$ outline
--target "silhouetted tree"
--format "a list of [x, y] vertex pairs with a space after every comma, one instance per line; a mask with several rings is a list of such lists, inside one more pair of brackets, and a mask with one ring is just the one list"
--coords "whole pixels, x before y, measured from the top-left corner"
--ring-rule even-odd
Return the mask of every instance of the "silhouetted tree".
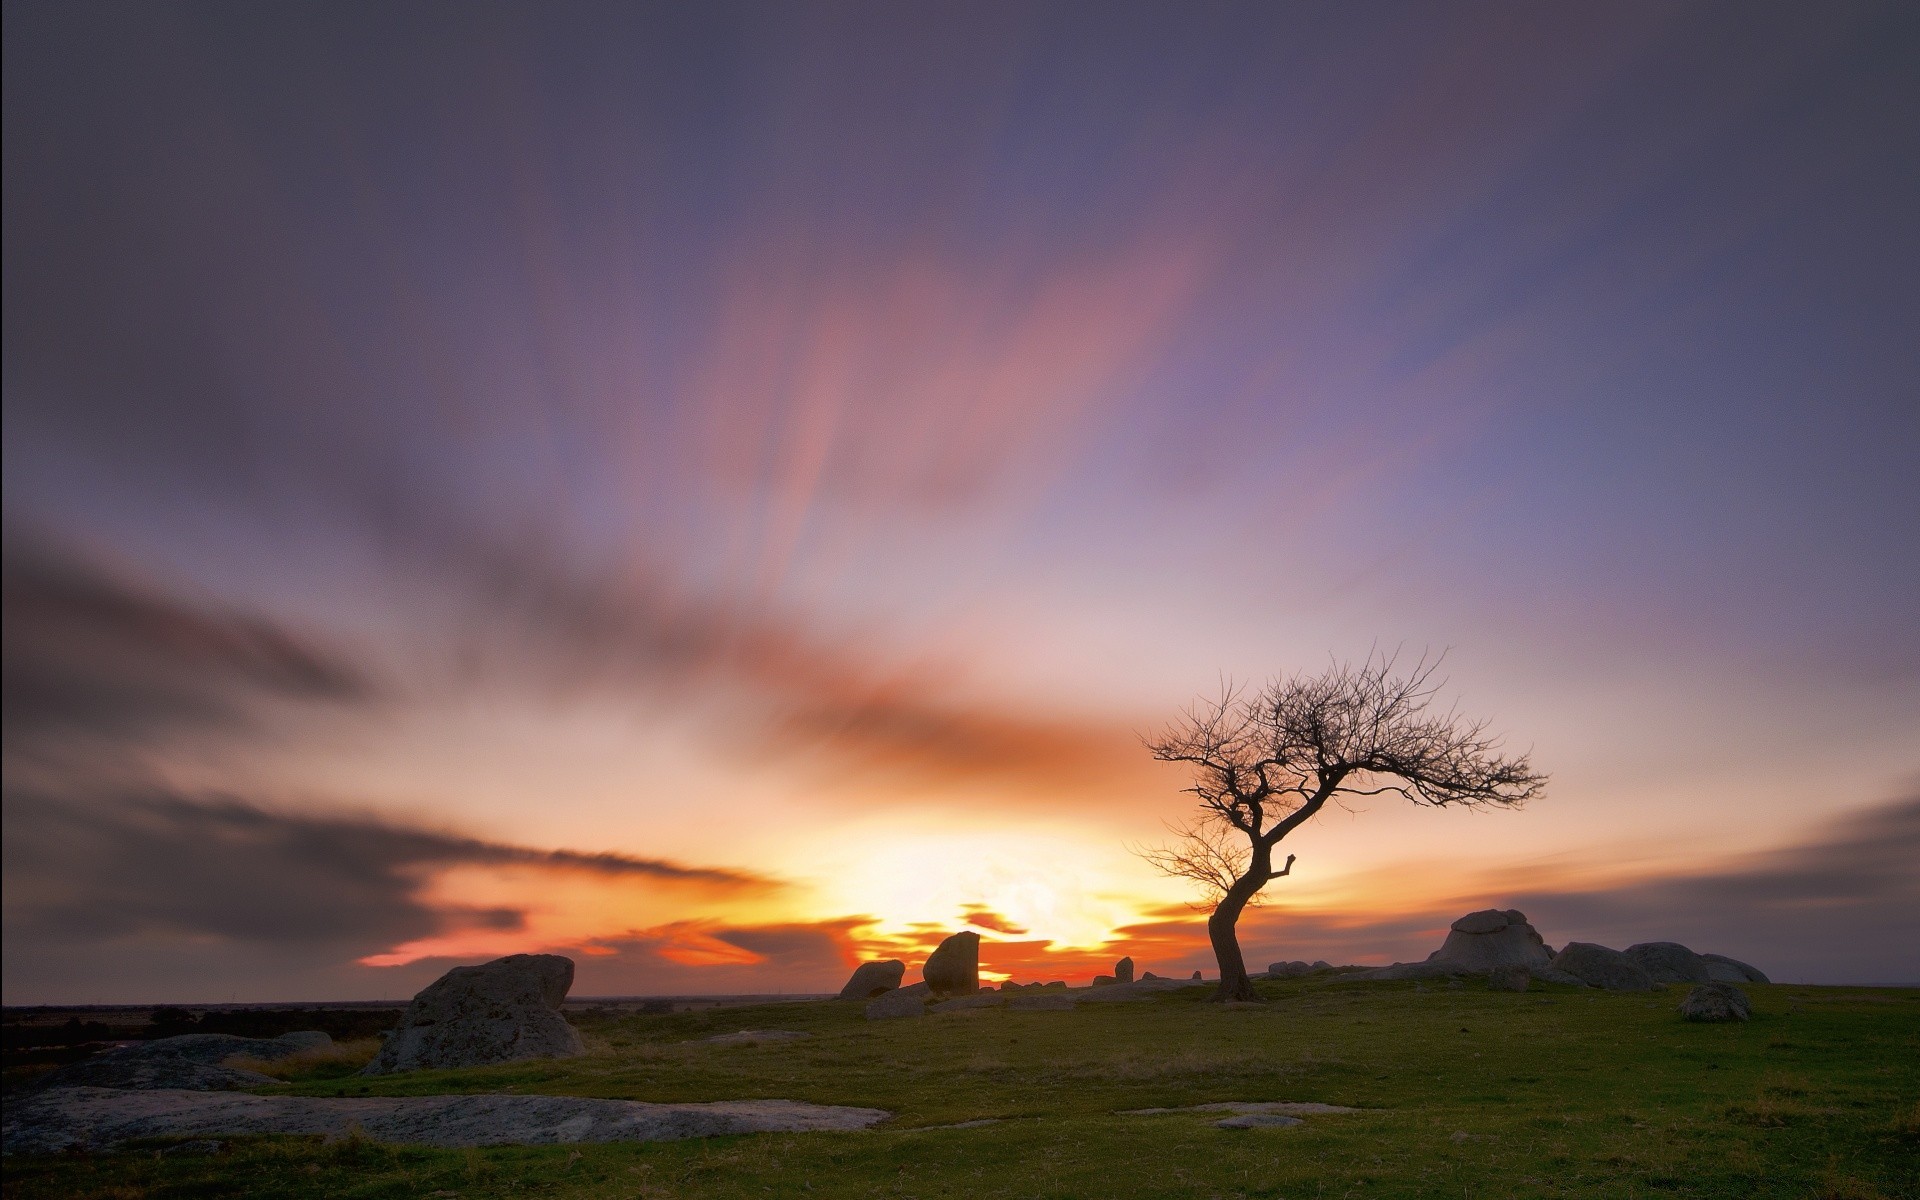
[[1358, 667], [1340, 664], [1320, 674], [1282, 677], [1251, 696], [1231, 687], [1216, 701], [1198, 703], [1147, 746], [1158, 760], [1190, 765], [1201, 814], [1170, 846], [1140, 853], [1164, 873], [1199, 883], [1206, 891], [1209, 937], [1220, 968], [1219, 1000], [1256, 999], [1237, 939], [1237, 920], [1268, 883], [1289, 873], [1295, 856], [1273, 868], [1275, 846], [1338, 797], [1395, 793], [1413, 802], [1435, 806], [1515, 806], [1542, 793], [1547, 777], [1533, 771], [1527, 756], [1505, 757], [1484, 723], [1433, 708], [1438, 662], [1424, 658], [1405, 674], [1396, 674], [1394, 658], [1377, 655]]

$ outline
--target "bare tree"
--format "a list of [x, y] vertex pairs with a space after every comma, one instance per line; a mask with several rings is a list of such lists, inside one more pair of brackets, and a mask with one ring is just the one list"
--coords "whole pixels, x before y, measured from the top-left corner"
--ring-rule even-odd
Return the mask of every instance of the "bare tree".
[[1486, 723], [1434, 708], [1439, 660], [1424, 658], [1401, 675], [1392, 656], [1374, 656], [1360, 666], [1337, 665], [1320, 674], [1279, 678], [1251, 696], [1229, 687], [1218, 700], [1198, 703], [1148, 746], [1157, 760], [1190, 765], [1200, 815], [1171, 846], [1141, 853], [1162, 872], [1200, 884], [1212, 909], [1207, 928], [1221, 974], [1216, 1000], [1256, 999], [1237, 939], [1237, 921], [1268, 883], [1290, 873], [1295, 856], [1274, 868], [1275, 846], [1338, 797], [1392, 794], [1429, 806], [1514, 807], [1541, 794], [1547, 777], [1533, 771], [1527, 755], [1503, 756]]

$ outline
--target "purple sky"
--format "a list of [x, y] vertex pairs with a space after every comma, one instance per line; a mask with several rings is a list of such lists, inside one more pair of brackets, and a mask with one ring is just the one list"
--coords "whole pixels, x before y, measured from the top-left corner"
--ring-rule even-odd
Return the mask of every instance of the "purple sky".
[[[1178, 785], [1132, 739], [1217, 685], [1399, 648], [1447, 650], [1451, 690], [1554, 775], [1545, 801], [1498, 818], [1374, 808], [1302, 831], [1300, 866], [1249, 955], [1376, 958], [1423, 954], [1457, 904], [1537, 902], [1548, 941], [1693, 938], [1807, 981], [1919, 980], [1920, 843], [1920, 35], [1911, 4], [1307, 5], [122, 5], [13, 3], [5, 32], [6, 1001], [364, 996], [414, 988], [449, 963], [513, 949], [579, 949], [584, 991], [836, 986], [846, 958], [971, 911], [1014, 914], [1059, 954], [1184, 953], [1161, 919], [1181, 897], [1125, 852], [1179, 813]], [[941, 838], [971, 847], [966, 864], [928, 867]]]

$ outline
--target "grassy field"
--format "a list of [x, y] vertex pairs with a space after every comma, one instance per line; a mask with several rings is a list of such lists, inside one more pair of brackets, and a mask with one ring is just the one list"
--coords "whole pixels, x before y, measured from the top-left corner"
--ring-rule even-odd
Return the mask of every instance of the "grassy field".
[[[1203, 1003], [1199, 991], [1062, 1013], [985, 1010], [869, 1024], [854, 1003], [783, 1004], [661, 1016], [631, 1015], [581, 1021], [594, 1054], [567, 1062], [359, 1080], [349, 1055], [303, 1065], [287, 1089], [317, 1096], [511, 1090], [670, 1101], [776, 1097], [891, 1109], [897, 1119], [869, 1133], [754, 1136], [659, 1144], [437, 1151], [294, 1138], [235, 1140], [222, 1155], [163, 1154], [160, 1142], [108, 1155], [6, 1161], [7, 1197], [756, 1197], [1559, 1197], [1920, 1198], [1920, 990], [1751, 986], [1755, 1021], [1739, 1026], [1688, 1025], [1674, 1013], [1679, 992], [1634, 996], [1549, 988], [1516, 995], [1463, 987], [1309, 979], [1260, 985], [1266, 1003], [1239, 1008]], [[1286, 1128], [1230, 1132], [1211, 1127], [1220, 1114], [1117, 1115], [1119, 1110], [1234, 1100], [1321, 1101], [1366, 1109]], [[810, 1030], [808, 1040], [723, 1048], [695, 1040], [750, 1027]], [[988, 1118], [996, 1123], [961, 1129], [937, 1127]]]

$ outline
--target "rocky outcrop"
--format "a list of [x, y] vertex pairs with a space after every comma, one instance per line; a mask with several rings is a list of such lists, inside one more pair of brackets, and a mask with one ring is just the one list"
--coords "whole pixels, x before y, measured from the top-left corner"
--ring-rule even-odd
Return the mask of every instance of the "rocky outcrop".
[[1519, 910], [1497, 910], [1489, 909], [1467, 914], [1453, 923], [1443, 945], [1430, 956], [1428, 962], [1450, 966], [1462, 973], [1483, 973], [1500, 966], [1547, 967], [1552, 959], [1541, 937]]
[[1644, 992], [1652, 990], [1654, 980], [1638, 962], [1619, 951], [1593, 943], [1571, 942], [1551, 962], [1552, 969], [1566, 973], [1593, 987], [1622, 992]]
[[6, 1105], [3, 1146], [7, 1153], [53, 1154], [73, 1150], [102, 1150], [139, 1137], [281, 1134], [341, 1136], [353, 1132], [377, 1142], [445, 1147], [668, 1140], [749, 1133], [866, 1129], [891, 1116], [883, 1110], [771, 1100], [670, 1104], [555, 1096], [485, 1094], [409, 1097], [338, 1098], [72, 1088], [39, 1092]]
[[850, 999], [869, 1000], [901, 986], [906, 967], [904, 962], [890, 959], [865, 963], [858, 967], [838, 995], [838, 999], [846, 1000]]
[[412, 1070], [468, 1067], [523, 1060], [571, 1057], [585, 1053], [580, 1036], [559, 1012], [573, 980], [574, 963], [564, 956], [520, 954], [479, 965], [453, 968], [416, 996], [364, 1075], [378, 1075]]
[[331, 1047], [332, 1039], [323, 1032], [309, 1031], [269, 1039], [217, 1034], [190, 1034], [144, 1042], [115, 1049], [49, 1073], [34, 1084], [38, 1089], [85, 1086], [143, 1090], [170, 1089], [213, 1091], [242, 1089], [280, 1082], [270, 1076], [252, 1070], [222, 1065], [229, 1060], [242, 1058], [265, 1062], [279, 1061], [302, 1052]]
[[972, 994], [979, 990], [979, 934], [969, 931], [963, 931], [946, 938], [927, 959], [922, 974], [934, 997], [940, 999]]
[[1135, 963], [1129, 955], [1115, 962], [1114, 979], [1120, 983], [1130, 983], [1134, 981], [1135, 971]]
[[1696, 1022], [1744, 1022], [1751, 1019], [1751, 1007], [1748, 998], [1740, 988], [1728, 983], [1709, 983], [1694, 987], [1679, 1005], [1679, 1012], [1685, 1020]]
[[865, 1016], [870, 1020], [925, 1016], [930, 990], [926, 982], [916, 984], [884, 993], [866, 1005]]
[[1494, 967], [1488, 974], [1488, 989], [1495, 991], [1524, 992], [1528, 990], [1531, 982], [1531, 974], [1529, 968], [1515, 963]]
[[1708, 966], [1704, 959], [1683, 945], [1672, 942], [1654, 942], [1631, 945], [1623, 953], [1643, 968], [1656, 984], [1690, 983], [1706, 983], [1712, 981]]
[[1769, 978], [1758, 969], [1742, 961], [1718, 954], [1700, 954], [1700, 958], [1705, 962], [1711, 980], [1715, 982], [1740, 983], [1770, 983]]

